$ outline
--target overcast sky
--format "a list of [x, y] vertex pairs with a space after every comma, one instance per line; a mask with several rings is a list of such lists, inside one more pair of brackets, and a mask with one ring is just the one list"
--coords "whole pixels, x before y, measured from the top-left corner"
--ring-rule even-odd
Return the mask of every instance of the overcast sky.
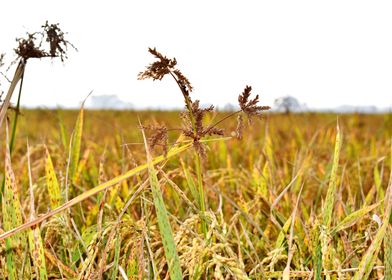
[[[182, 106], [182, 98], [174, 82], [167, 77], [161, 82], [137, 81], [137, 73], [154, 60], [147, 52], [148, 47], [155, 47], [169, 57], [176, 57], [179, 67], [195, 86], [194, 98], [205, 104], [223, 105], [236, 102], [238, 95], [246, 85], [251, 85], [256, 93], [260, 94], [263, 105], [271, 105], [276, 97], [291, 95], [313, 108], [335, 107], [343, 104], [354, 105], [375, 105], [381, 107], [391, 107], [392, 100], [392, 1], [183, 1], [5, 1], [1, 2], [0, 31], [0, 52], [6, 53], [11, 60], [12, 49], [16, 46], [15, 38], [36, 30], [47, 20], [51, 23], [59, 23], [61, 28], [68, 33], [68, 39], [78, 48], [78, 52], [69, 50], [69, 59], [64, 64], [60, 61], [47, 59], [29, 61], [26, 72], [22, 102], [25, 106], [77, 106], [92, 89], [95, 95], [116, 94], [123, 100], [139, 107], [171, 107]], [[6, 91], [7, 85], [2, 81], [2, 88]]]

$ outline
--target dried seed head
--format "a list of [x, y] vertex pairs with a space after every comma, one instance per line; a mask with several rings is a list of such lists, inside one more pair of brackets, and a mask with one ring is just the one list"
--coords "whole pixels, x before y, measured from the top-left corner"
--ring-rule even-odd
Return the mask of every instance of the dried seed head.
[[258, 106], [259, 99], [259, 95], [258, 95], [253, 99], [249, 99], [251, 92], [252, 88], [250, 86], [246, 86], [242, 94], [239, 95], [238, 99], [241, 110], [251, 119], [254, 116], [261, 116], [263, 110], [264, 111], [268, 110], [271, 108], [268, 106]]
[[177, 63], [176, 58], [170, 59], [163, 55], [154, 48], [149, 48], [149, 52], [157, 58], [158, 60], [147, 66], [147, 70], [138, 74], [138, 78], [139, 80], [148, 79], [150, 78], [154, 80], [160, 80], [172, 70]]
[[[195, 148], [201, 155], [205, 154], [203, 146], [199, 141], [202, 138], [208, 135], [223, 135], [224, 131], [221, 129], [214, 126], [203, 126], [203, 121], [205, 114], [214, 111], [214, 106], [210, 106], [206, 108], [200, 108], [200, 102], [201, 101], [197, 100], [191, 103], [191, 112], [187, 111], [182, 114], [182, 118], [184, 123], [183, 133], [184, 135], [193, 139]], [[192, 115], [193, 117], [193, 124], [192, 121]]]
[[165, 155], [167, 154], [168, 138], [168, 132], [167, 128], [163, 125], [151, 125], [149, 126], [143, 126], [143, 130], [148, 130], [152, 132], [151, 136], [148, 139], [148, 143], [151, 150], [155, 147], [157, 146], [161, 146], [163, 150]]
[[59, 28], [59, 24], [48, 24], [48, 21], [46, 21], [45, 25], [41, 26], [44, 30], [44, 34], [46, 38], [46, 42], [50, 43], [49, 44], [49, 53], [50, 57], [60, 57], [62, 61], [67, 58], [67, 54], [66, 52], [68, 45], [70, 45], [75, 49], [76, 49], [70, 42], [66, 41], [64, 37], [65, 33]]
[[[217, 123], [206, 126], [203, 125], [203, 121], [205, 114], [214, 111], [214, 107], [200, 108], [200, 100], [192, 101], [189, 93], [192, 92], [193, 88], [186, 76], [184, 76], [180, 70], [176, 68], [177, 62], [175, 58], [170, 59], [163, 55], [154, 48], [149, 48], [149, 52], [158, 60], [147, 66], [145, 71], [138, 74], [138, 79], [141, 80], [150, 78], [154, 80], [161, 80], [165, 75], [170, 74], [179, 87], [184, 97], [185, 105], [186, 110], [181, 115], [183, 122], [183, 127], [182, 131], [184, 135], [192, 139], [193, 139], [195, 149], [200, 155], [205, 155], [205, 151], [200, 139], [206, 136], [217, 135], [223, 135], [223, 130], [217, 127], [219, 123], [239, 112], [236, 112], [226, 117]], [[255, 116], [261, 116], [262, 111], [269, 110], [270, 106], [258, 106], [259, 98], [258, 94], [254, 99], [249, 99], [250, 97], [252, 88], [250, 86], [246, 86], [242, 94], [239, 95], [238, 100], [242, 111], [248, 116], [248, 120], [251, 121], [251, 118]], [[238, 123], [236, 132], [237, 138], [241, 139], [242, 135], [243, 121], [242, 116], [238, 116]], [[154, 141], [149, 146], [154, 146], [165, 132], [158, 130], [158, 132], [155, 136], [151, 138]]]
[[48, 53], [40, 48], [40, 45], [36, 47], [36, 40], [35, 33], [31, 34], [27, 34], [28, 38], [27, 39], [21, 38], [17, 38], [18, 46], [15, 50], [15, 53], [20, 57], [26, 60], [30, 58], [38, 58], [47, 57]]
[[[64, 37], [65, 33], [59, 28], [59, 24], [50, 24], [47, 22], [42, 26], [43, 32], [27, 33], [27, 38], [17, 38], [18, 46], [15, 50], [15, 53], [20, 57], [26, 60], [30, 58], [55, 57], [59, 57], [63, 61], [67, 58], [66, 51], [68, 45], [72, 46], [76, 51], [76, 49], [70, 42], [66, 41]], [[49, 42], [49, 50], [45, 50], [42, 46], [43, 41]]]
[[0, 67], [4, 66], [4, 62], [3, 62], [5, 55], [3, 52], [1, 55], [0, 53]]
[[204, 145], [199, 141], [194, 141], [193, 146], [195, 150], [201, 157], [201, 158], [206, 159], [206, 153]]
[[158, 60], [147, 66], [147, 70], [138, 74], [138, 79], [141, 80], [147, 79], [160, 80], [167, 74], [171, 74], [177, 83], [185, 99], [185, 103], [191, 102], [189, 94], [193, 89], [192, 85], [186, 77], [179, 69], [175, 68], [177, 64], [176, 58], [170, 59], [163, 55], [154, 48], [149, 48], [149, 52], [157, 58]]
[[179, 85], [180, 86], [182, 91], [188, 95], [190, 94], [188, 93], [193, 91], [193, 88], [191, 84], [187, 78], [187, 77], [183, 75], [181, 71], [178, 69], [174, 69], [173, 72], [177, 78]]

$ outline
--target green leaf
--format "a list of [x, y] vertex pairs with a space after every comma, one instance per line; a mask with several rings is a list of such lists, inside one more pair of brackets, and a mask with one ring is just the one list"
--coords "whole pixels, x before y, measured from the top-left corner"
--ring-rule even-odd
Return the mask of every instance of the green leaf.
[[158, 224], [166, 259], [168, 265], [170, 277], [173, 280], [179, 280], [183, 279], [182, 274], [181, 267], [175, 243], [173, 234], [166, 209], [161, 190], [159, 182], [149, 150], [143, 129], [142, 131], [146, 148], [147, 157], [148, 165], [148, 171], [150, 184], [157, 216]]
[[45, 170], [47, 187], [50, 199], [50, 201], [51, 209], [55, 209], [61, 205], [61, 193], [57, 178], [54, 169], [50, 154], [48, 150], [46, 150]]
[[82, 138], [83, 125], [84, 117], [84, 108], [82, 104], [75, 126], [72, 136], [71, 149], [71, 153], [70, 164], [69, 173], [72, 183], [74, 183], [77, 179], [78, 174], [77, 173], [80, 155], [80, 151]]
[[337, 185], [337, 173], [339, 162], [340, 153], [342, 138], [339, 127], [339, 125], [337, 125], [337, 133], [336, 138], [334, 155], [332, 168], [329, 183], [323, 214], [323, 221], [324, 227], [325, 225], [328, 232], [330, 228], [332, 214], [335, 202], [336, 189]]
[[364, 207], [352, 213], [347, 216], [332, 230], [332, 234], [336, 233], [349, 227], [350, 227], [356, 223], [371, 211], [380, 205], [380, 203], [377, 203], [372, 205]]

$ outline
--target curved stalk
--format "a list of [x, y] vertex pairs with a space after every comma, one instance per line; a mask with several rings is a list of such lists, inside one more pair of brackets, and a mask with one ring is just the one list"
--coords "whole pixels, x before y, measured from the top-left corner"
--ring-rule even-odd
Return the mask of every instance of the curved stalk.
[[24, 78], [25, 69], [24, 67], [21, 77], [17, 103], [15, 110], [15, 116], [14, 118], [12, 130], [11, 137], [9, 145], [10, 149], [10, 153], [11, 155], [14, 147], [14, 143], [16, 134], [16, 130], [18, 119], [18, 117], [20, 113], [20, 102], [23, 84]]

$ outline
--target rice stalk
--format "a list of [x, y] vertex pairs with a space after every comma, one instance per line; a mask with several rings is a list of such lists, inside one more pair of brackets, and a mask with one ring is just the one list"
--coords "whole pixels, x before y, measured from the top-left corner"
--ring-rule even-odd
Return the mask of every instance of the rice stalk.
[[[340, 153], [342, 138], [339, 126], [339, 122], [337, 125], [337, 132], [336, 136], [334, 153], [333, 158], [333, 162], [329, 182], [327, 193], [325, 200], [325, 205], [323, 211], [323, 225], [320, 232], [320, 237], [322, 252], [322, 261], [324, 270], [329, 269], [331, 264], [331, 252], [332, 254], [331, 245], [331, 238], [330, 234], [331, 228], [332, 213], [334, 208], [337, 185], [337, 172], [338, 170]], [[325, 279], [329, 280], [331, 277], [327, 274]]]
[[72, 136], [71, 143], [72, 143], [70, 152], [71, 154], [69, 166], [69, 176], [71, 180], [72, 183], [75, 183], [77, 179], [78, 173], [77, 175], [79, 161], [81, 144], [82, 138], [83, 127], [84, 115], [84, 103], [83, 103], [80, 109]]
[[337, 185], [337, 172], [339, 164], [339, 160], [342, 138], [342, 136], [340, 131], [339, 124], [337, 126], [337, 131], [335, 145], [334, 155], [333, 159], [333, 163], [330, 176], [329, 184], [323, 212], [323, 224], [326, 228], [328, 232], [331, 226], [331, 222], [332, 214], [335, 202], [336, 189]]
[[[23, 217], [22, 209], [19, 197], [19, 191], [17, 187], [14, 173], [12, 169], [9, 146], [8, 143], [8, 129], [6, 126], [6, 131], [7, 141], [5, 155], [5, 182], [4, 191], [2, 195], [2, 203], [3, 225], [4, 230], [7, 231], [11, 230], [18, 225], [23, 223], [22, 215]], [[27, 241], [25, 233], [19, 233], [6, 240], [6, 258], [8, 277], [11, 279], [20, 279], [24, 276], [24, 271], [20, 269], [18, 271], [15, 269], [23, 267], [25, 261], [22, 257], [23, 253], [28, 249]], [[29, 261], [26, 264], [26, 276], [30, 277], [29, 265]]]
[[2, 125], [8, 109], [10, 105], [10, 101], [13, 93], [18, 83], [21, 79], [23, 75], [26, 63], [24, 60], [20, 60], [16, 69], [12, 80], [6, 96], [2, 104], [0, 111], [0, 129]]
[[[44, 249], [42, 241], [40, 227], [36, 226], [28, 230], [28, 236], [30, 252], [34, 266], [36, 278], [40, 280], [44, 280], [48, 279], [48, 274], [46, 266], [46, 262], [44, 253]], [[29, 180], [30, 202], [30, 220], [34, 220], [36, 216], [35, 212], [34, 199], [34, 194], [33, 190], [31, 170], [30, 157], [30, 149], [27, 141], [27, 150], [28, 170]]]

